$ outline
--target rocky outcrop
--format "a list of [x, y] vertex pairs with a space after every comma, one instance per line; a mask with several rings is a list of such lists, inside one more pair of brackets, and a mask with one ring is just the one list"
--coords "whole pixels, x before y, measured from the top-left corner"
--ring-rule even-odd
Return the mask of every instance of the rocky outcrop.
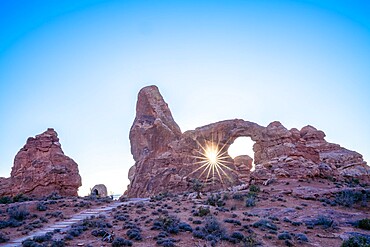
[[11, 173], [11, 177], [6, 179], [6, 183], [0, 181], [0, 195], [14, 196], [18, 194], [22, 194], [30, 196], [39, 197], [45, 196], [54, 193], [64, 196], [77, 196], [77, 191], [81, 184], [81, 178], [78, 169], [78, 165], [70, 158], [63, 153], [57, 134], [53, 129], [49, 128], [43, 133], [34, 137], [29, 137], [24, 147], [19, 151], [15, 157]]
[[[320, 177], [334, 178], [340, 180], [348, 177], [369, 178], [370, 170], [360, 154], [343, 148], [336, 144], [325, 142], [325, 133], [309, 125], [300, 130], [295, 129], [288, 130], [279, 122], [272, 122], [266, 127], [240, 119], [227, 120], [211, 124], [181, 133], [180, 129], [174, 120], [168, 106], [161, 96], [157, 87], [150, 86], [142, 89], [139, 93], [135, 119], [130, 132], [131, 151], [136, 164], [129, 171], [130, 184], [126, 192], [128, 197], [141, 197], [153, 195], [162, 192], [183, 192], [192, 190], [190, 182], [193, 178], [201, 179], [206, 184], [205, 189], [210, 191], [251, 182], [263, 183], [272, 179], [287, 178], [298, 179]], [[251, 161], [248, 157], [238, 157], [233, 160], [227, 153], [228, 148], [237, 138], [243, 136], [250, 137], [255, 143], [253, 147], [254, 155], [255, 170], [250, 173]], [[204, 163], [205, 155], [212, 146], [222, 153], [218, 165], [208, 166]]]
[[250, 156], [246, 155], [241, 155], [234, 158], [234, 164], [238, 173], [239, 178], [242, 183], [249, 183], [250, 179], [250, 174], [253, 167], [253, 160]]
[[98, 184], [94, 186], [91, 190], [91, 195], [93, 195], [99, 197], [107, 197], [108, 195], [107, 189], [105, 185], [103, 184]]

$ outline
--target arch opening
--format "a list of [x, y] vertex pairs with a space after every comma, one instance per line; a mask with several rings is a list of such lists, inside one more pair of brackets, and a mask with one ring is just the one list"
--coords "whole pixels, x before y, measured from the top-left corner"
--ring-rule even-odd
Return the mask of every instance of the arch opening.
[[229, 156], [234, 159], [239, 156], [246, 155], [248, 155], [252, 160], [252, 167], [250, 171], [252, 171], [255, 169], [254, 156], [253, 145], [256, 143], [249, 137], [242, 136], [235, 139], [233, 143], [229, 146], [228, 151]]
[[94, 189], [92, 194], [98, 196], [99, 194], [98, 190], [96, 189]]

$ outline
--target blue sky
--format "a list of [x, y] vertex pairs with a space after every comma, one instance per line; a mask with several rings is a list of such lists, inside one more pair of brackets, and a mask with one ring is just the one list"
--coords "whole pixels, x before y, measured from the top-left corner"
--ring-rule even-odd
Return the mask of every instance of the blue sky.
[[111, 192], [122, 193], [128, 184], [127, 171], [133, 163], [127, 134], [134, 118], [137, 93], [144, 85], [156, 84], [169, 104], [175, 119], [183, 131], [223, 119], [240, 118], [265, 125], [278, 119], [288, 128], [312, 125], [326, 132], [327, 140], [363, 154], [366, 160], [370, 159], [370, 153], [367, 142], [370, 138], [370, 4], [366, 1], [236, 1], [232, 0], [218, 1], [83, 1], [16, 1], [0, 2], [0, 176], [8, 177], [16, 154], [29, 137], [41, 133], [49, 127], [55, 128], [59, 135], [64, 152], [78, 163], [83, 182], [80, 194], [86, 194], [88, 189], [99, 183], [105, 183]]

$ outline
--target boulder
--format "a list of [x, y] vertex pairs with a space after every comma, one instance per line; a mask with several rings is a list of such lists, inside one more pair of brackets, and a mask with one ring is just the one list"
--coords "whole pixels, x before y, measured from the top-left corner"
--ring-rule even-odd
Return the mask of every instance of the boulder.
[[239, 179], [244, 183], [249, 183], [251, 170], [253, 166], [253, 160], [250, 156], [246, 155], [241, 155], [234, 158], [234, 164], [236, 168], [237, 173], [238, 171]]

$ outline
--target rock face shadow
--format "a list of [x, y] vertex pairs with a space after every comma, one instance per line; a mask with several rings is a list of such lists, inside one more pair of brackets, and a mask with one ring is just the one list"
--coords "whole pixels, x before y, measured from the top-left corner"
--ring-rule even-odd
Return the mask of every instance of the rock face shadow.
[[[178, 125], [174, 120], [170, 110], [156, 86], [148, 86], [139, 91], [136, 109], [136, 116], [130, 131], [131, 150], [135, 163], [129, 170], [129, 176], [130, 184], [125, 193], [128, 197], [145, 197], [164, 192], [184, 192], [191, 191], [190, 181], [195, 178], [202, 179], [205, 184], [204, 190], [213, 191], [243, 184], [256, 183], [262, 183], [272, 179], [287, 178], [295, 179], [321, 177], [332, 177], [340, 180], [349, 177], [369, 179], [370, 170], [360, 154], [325, 141], [325, 133], [309, 125], [304, 127], [300, 130], [294, 128], [288, 131], [278, 120], [271, 123], [266, 127], [241, 119], [226, 120], [189, 130], [182, 133]], [[199, 168], [199, 154], [205, 151], [202, 147], [211, 141], [218, 149], [227, 151], [229, 147], [238, 137], [250, 137], [255, 143], [253, 147], [254, 155], [255, 170], [250, 173], [251, 157], [242, 156], [232, 159], [226, 152], [223, 159], [224, 165], [221, 180], [218, 175], [209, 180]]]

